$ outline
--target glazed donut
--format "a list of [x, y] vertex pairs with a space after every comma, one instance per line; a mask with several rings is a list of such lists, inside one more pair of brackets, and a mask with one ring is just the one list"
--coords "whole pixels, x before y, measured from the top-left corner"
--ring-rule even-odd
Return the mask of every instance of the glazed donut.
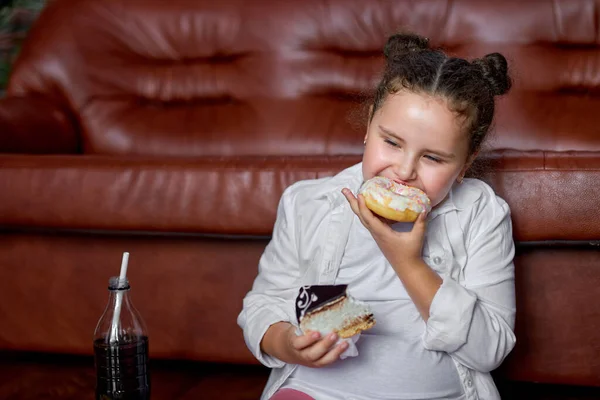
[[403, 185], [381, 176], [377, 176], [364, 182], [359, 190], [359, 194], [362, 194], [369, 209], [380, 216], [398, 222], [413, 222], [417, 219], [418, 215], [424, 211], [428, 212], [432, 209], [430, 200], [424, 192], [416, 188]]

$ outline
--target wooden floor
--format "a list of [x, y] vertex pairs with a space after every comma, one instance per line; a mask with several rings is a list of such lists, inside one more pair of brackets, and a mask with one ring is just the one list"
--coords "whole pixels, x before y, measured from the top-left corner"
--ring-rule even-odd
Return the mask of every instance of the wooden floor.
[[[51, 399], [74, 400], [94, 400], [95, 378], [92, 359], [88, 357], [72, 357], [32, 354], [16, 354], [0, 353], [0, 400], [36, 400]], [[151, 363], [152, 400], [190, 400], [194, 399], [239, 400], [254, 400], [259, 398], [268, 376], [268, 369], [258, 366], [238, 366], [184, 362], [163, 362]], [[500, 382], [499, 386], [504, 400], [600, 400], [600, 388], [587, 388]]]

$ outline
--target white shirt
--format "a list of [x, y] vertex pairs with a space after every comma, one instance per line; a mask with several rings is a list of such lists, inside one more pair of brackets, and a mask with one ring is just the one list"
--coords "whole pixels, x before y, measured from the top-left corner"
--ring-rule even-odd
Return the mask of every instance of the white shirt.
[[364, 400], [411, 399], [460, 400], [464, 398], [462, 386], [454, 362], [446, 352], [426, 350], [420, 341], [426, 324], [391, 265], [379, 249], [371, 235], [355, 215], [335, 283], [348, 285], [347, 291], [355, 298], [369, 304], [377, 322], [373, 328], [361, 334], [356, 345], [359, 355], [330, 365], [321, 369], [298, 366], [283, 385], [306, 393], [319, 400], [330, 400], [347, 399], [351, 393], [353, 398]]
[[[498, 367], [516, 343], [513, 329], [515, 316], [513, 244], [509, 209], [505, 202], [494, 194], [490, 187], [478, 180], [465, 180], [462, 185], [455, 185], [448, 198], [430, 213], [422, 258], [444, 279], [430, 306], [430, 317], [424, 327], [420, 341], [424, 349], [447, 353], [454, 363], [466, 399], [500, 399], [489, 372]], [[259, 272], [252, 289], [245, 298], [238, 322], [243, 329], [247, 345], [260, 362], [273, 369], [261, 399], [268, 399], [280, 388], [296, 368], [262, 352], [259, 344], [269, 326], [282, 320], [296, 325], [294, 302], [300, 286], [310, 284], [334, 284], [340, 270], [354, 215], [340, 191], [346, 186], [356, 193], [362, 181], [361, 164], [356, 164], [333, 177], [299, 182], [287, 188], [281, 199], [272, 239], [259, 262]]]

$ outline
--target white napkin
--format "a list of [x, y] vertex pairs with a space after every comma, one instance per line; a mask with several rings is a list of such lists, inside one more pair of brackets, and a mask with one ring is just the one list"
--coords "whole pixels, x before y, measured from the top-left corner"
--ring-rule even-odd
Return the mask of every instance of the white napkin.
[[357, 334], [349, 338], [339, 338], [336, 344], [336, 345], [345, 341], [346, 342], [348, 343], [348, 348], [340, 355], [340, 359], [344, 359], [350, 357], [354, 357], [358, 355], [358, 350], [356, 346], [356, 342], [357, 342], [360, 336], [360, 333]]

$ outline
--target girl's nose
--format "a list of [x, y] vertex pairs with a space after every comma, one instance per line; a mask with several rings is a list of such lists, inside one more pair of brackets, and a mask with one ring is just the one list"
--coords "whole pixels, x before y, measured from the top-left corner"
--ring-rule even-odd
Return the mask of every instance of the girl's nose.
[[415, 164], [413, 160], [407, 158], [396, 164], [394, 171], [398, 180], [409, 182], [416, 178], [416, 168]]

